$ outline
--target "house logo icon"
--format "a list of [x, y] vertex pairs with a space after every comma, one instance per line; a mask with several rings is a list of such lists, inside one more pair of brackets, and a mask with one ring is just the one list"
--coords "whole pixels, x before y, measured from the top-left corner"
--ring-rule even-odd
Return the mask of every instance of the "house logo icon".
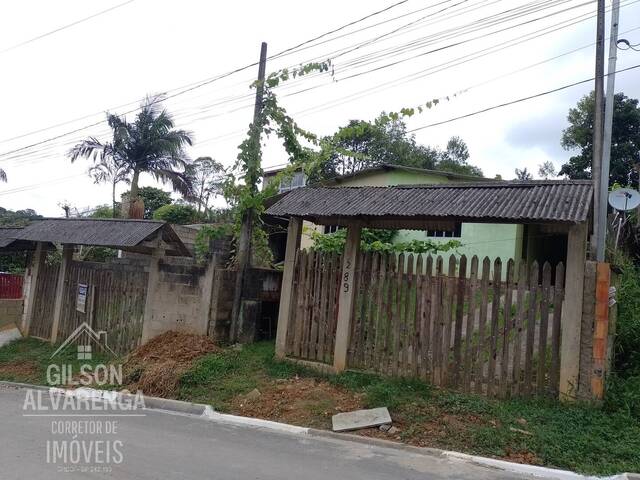
[[97, 345], [112, 355], [116, 356], [115, 352], [107, 345], [107, 331], [96, 331], [89, 326], [85, 321], [79, 326], [69, 336], [51, 356], [50, 358], [54, 358], [71, 345], [76, 345], [77, 349], [77, 360], [92, 360], [93, 345]]

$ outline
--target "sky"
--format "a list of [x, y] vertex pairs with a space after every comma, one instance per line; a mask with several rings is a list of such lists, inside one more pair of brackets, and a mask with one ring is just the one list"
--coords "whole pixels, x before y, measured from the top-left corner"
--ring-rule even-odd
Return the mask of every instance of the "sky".
[[[135, 110], [144, 96], [167, 92], [166, 109], [175, 116], [176, 127], [192, 131], [195, 141], [188, 151], [189, 157], [211, 156], [230, 168], [253, 115], [252, 82], [258, 73], [255, 65], [223, 78], [218, 76], [257, 62], [261, 42], [266, 42], [271, 56], [350, 23], [355, 23], [267, 61], [267, 73], [313, 60], [331, 60], [332, 71], [286, 82], [275, 90], [280, 102], [302, 127], [318, 135], [329, 135], [352, 119], [372, 120], [383, 111], [395, 111], [440, 98], [438, 105], [406, 120], [409, 130], [440, 122], [594, 77], [595, 0], [409, 0], [393, 6], [401, 0], [337, 1], [310, 2], [287, 0], [268, 3], [244, 0], [223, 2], [144, 0], [94, 1], [66, 0], [57, 2], [25, 0], [2, 4], [0, 19], [0, 168], [5, 169], [9, 182], [0, 185], [0, 206], [12, 210], [30, 208], [45, 216], [62, 216], [61, 204], [67, 203], [80, 212], [111, 201], [110, 185], [96, 185], [86, 173], [91, 162], [82, 158], [72, 164], [66, 154], [73, 145], [89, 136], [108, 141], [105, 112], [124, 114]], [[473, 164], [479, 166], [487, 177], [514, 178], [514, 170], [526, 168], [535, 174], [543, 161], [551, 161], [558, 169], [572, 154], [561, 149], [560, 140], [568, 110], [594, 86], [589, 82], [528, 101], [415, 131], [416, 142], [442, 148], [451, 136], [458, 135], [468, 144]], [[640, 0], [621, 0], [620, 37], [640, 44]], [[616, 75], [616, 91], [640, 98], [640, 68]], [[276, 139], [266, 139], [263, 168], [285, 164], [286, 154]], [[640, 64], [640, 51], [618, 51], [618, 70]], [[142, 175], [141, 185], [160, 186], [149, 175]], [[388, 7], [364, 21], [357, 20]], [[118, 194], [128, 188], [120, 184]]]

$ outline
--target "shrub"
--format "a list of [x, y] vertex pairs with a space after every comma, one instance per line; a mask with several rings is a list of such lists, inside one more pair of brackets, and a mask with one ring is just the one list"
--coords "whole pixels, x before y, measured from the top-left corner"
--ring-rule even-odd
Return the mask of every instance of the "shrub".
[[616, 330], [615, 351], [615, 370], [621, 377], [640, 375], [640, 268], [636, 267], [631, 261], [625, 261], [621, 266], [622, 272], [620, 280], [620, 288], [618, 294], [618, 314]]
[[187, 224], [196, 222], [198, 217], [198, 212], [193, 207], [186, 205], [173, 204], [171, 205], [164, 205], [153, 212], [153, 219], [166, 221], [166, 222], [174, 224]]

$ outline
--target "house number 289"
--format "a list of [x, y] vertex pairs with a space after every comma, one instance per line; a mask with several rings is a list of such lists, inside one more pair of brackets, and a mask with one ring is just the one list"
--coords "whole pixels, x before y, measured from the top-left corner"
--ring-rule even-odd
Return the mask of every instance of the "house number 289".
[[351, 261], [347, 260], [345, 267], [345, 270], [343, 274], [343, 291], [344, 293], [348, 293], [350, 289], [350, 278]]

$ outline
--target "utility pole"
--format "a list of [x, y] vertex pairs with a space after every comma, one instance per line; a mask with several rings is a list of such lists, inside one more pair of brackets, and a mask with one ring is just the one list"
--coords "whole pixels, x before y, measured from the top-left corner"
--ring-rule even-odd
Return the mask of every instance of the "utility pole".
[[603, 148], [604, 98], [604, 41], [605, 19], [605, 4], [604, 0], [598, 0], [597, 7], [596, 59], [595, 72], [595, 101], [592, 166], [591, 168], [594, 191], [593, 214], [593, 233], [591, 241], [591, 258], [595, 260], [598, 247], [598, 234], [602, 220], [600, 217], [601, 181], [601, 168]]
[[[241, 229], [236, 250], [237, 269], [230, 332], [230, 341], [235, 342], [240, 338], [243, 328], [240, 316], [246, 271], [250, 265], [252, 256], [251, 247], [252, 230], [255, 213], [253, 208], [248, 208], [242, 215]], [[254, 127], [261, 121], [267, 53], [267, 44], [262, 41], [260, 56], [253, 121]], [[252, 193], [256, 193], [258, 178], [255, 178], [259, 165], [249, 169], [245, 182]], [[259, 146], [261, 132], [261, 128], [253, 128], [251, 134], [255, 137], [251, 140]], [[259, 163], [259, 157], [253, 160]]]
[[599, 210], [597, 214], [599, 218], [596, 242], [597, 247], [596, 254], [596, 260], [602, 263], [605, 259], [607, 223], [607, 204], [612, 136], [612, 128], [615, 99], [615, 74], [617, 58], [617, 49], [619, 14], [619, 0], [613, 0], [612, 7], [608, 65], [604, 123], [603, 128], [603, 145], [601, 169], [600, 184], [600, 193]]

